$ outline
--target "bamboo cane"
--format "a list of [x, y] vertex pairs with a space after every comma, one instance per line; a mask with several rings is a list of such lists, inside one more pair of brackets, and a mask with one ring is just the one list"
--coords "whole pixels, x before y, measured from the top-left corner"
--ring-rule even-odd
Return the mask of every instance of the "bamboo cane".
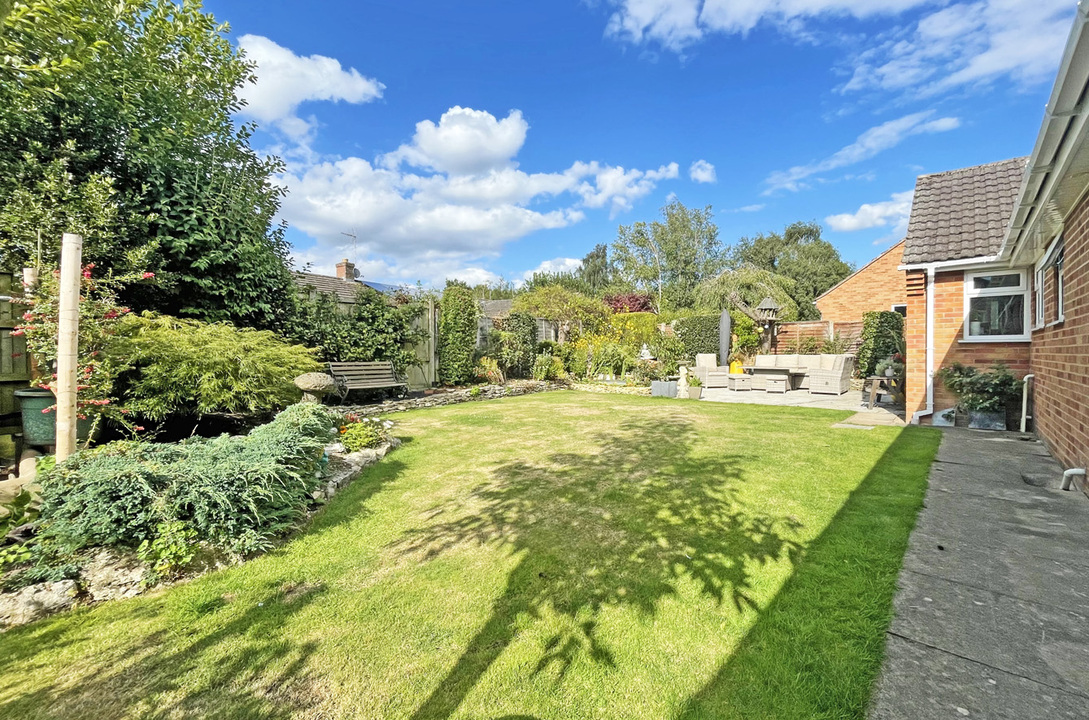
[[78, 334], [82, 244], [83, 240], [80, 235], [64, 233], [62, 241], [60, 272], [56, 398], [57, 402], [56, 431], [56, 461], [61, 462], [74, 452], [77, 440], [77, 400]]

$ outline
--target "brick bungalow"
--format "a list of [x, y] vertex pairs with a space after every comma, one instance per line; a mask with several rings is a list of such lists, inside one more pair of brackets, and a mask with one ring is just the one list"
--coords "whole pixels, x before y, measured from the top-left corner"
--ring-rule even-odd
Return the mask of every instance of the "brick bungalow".
[[906, 278], [901, 268], [905, 242], [901, 241], [818, 297], [815, 302], [823, 320], [835, 323], [852, 323], [861, 321], [863, 313], [873, 311], [897, 311], [906, 314], [907, 304]]
[[1032, 156], [918, 178], [903, 259], [907, 282], [908, 410], [914, 423], [927, 423], [955, 401], [933, 377], [935, 370], [955, 361], [982, 367], [997, 361], [1005, 362], [1019, 375], [1033, 375], [1035, 430], [1067, 468], [1089, 465], [1089, 142], [1089, 102], [1089, 36], [1086, 16], [1078, 12]]

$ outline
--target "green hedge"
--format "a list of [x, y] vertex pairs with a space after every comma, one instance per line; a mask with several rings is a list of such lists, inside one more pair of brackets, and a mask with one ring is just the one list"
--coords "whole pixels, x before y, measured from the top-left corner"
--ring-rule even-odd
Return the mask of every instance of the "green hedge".
[[163, 526], [179, 523], [216, 548], [242, 555], [269, 548], [275, 538], [296, 525], [303, 517], [317, 481], [315, 475], [339, 417], [319, 404], [307, 403], [288, 407], [271, 422], [242, 437], [221, 436], [213, 439], [194, 439], [175, 444], [122, 441], [77, 453], [45, 475], [41, 482], [40, 534], [43, 540], [73, 550], [89, 546], [137, 546], [145, 540], [154, 541]]
[[441, 312], [439, 324], [439, 378], [442, 383], [453, 385], [469, 382], [473, 377], [475, 353], [477, 342], [479, 311], [471, 289], [463, 283], [456, 281], [448, 281], [441, 300]]
[[498, 361], [507, 377], [525, 378], [530, 377], [536, 357], [537, 341], [537, 320], [529, 314], [516, 312], [511, 314], [502, 321], [498, 349]]
[[899, 351], [903, 346], [904, 318], [901, 314], [890, 311], [872, 311], [863, 314], [863, 327], [861, 335], [861, 344], [857, 353], [858, 372], [861, 377], [868, 377], [875, 373], [877, 363]]
[[720, 315], [696, 315], [676, 320], [674, 324], [675, 333], [682, 344], [687, 358], [694, 359], [696, 354], [713, 353], [718, 354], [720, 337], [719, 328]]

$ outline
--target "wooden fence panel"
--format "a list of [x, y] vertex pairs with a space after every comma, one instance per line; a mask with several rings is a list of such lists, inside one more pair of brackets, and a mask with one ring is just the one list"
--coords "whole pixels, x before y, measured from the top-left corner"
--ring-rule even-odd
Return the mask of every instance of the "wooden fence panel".
[[[21, 321], [23, 306], [7, 302], [0, 302], [0, 415], [18, 411], [18, 404], [14, 397], [14, 390], [29, 386], [30, 374], [30, 360], [27, 354], [25, 339], [21, 336], [12, 336], [11, 332]], [[21, 276], [0, 272], [0, 295], [22, 295]]]

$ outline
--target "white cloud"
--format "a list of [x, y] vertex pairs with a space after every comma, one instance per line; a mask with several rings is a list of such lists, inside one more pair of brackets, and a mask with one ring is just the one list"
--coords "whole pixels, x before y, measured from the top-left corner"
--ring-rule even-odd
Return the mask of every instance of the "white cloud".
[[856, 212], [831, 215], [824, 219], [832, 230], [843, 232], [851, 232], [878, 227], [893, 227], [893, 234], [901, 236], [905, 233], [910, 215], [913, 196], [913, 191], [894, 193], [889, 200], [873, 203], [862, 204]]
[[767, 188], [765, 195], [780, 190], [797, 191], [806, 187], [805, 180], [815, 175], [858, 163], [871, 158], [899, 144], [905, 139], [914, 135], [944, 132], [958, 128], [960, 124], [959, 118], [947, 117], [930, 120], [935, 111], [931, 110], [911, 114], [882, 124], [869, 129], [860, 135], [856, 140], [825, 159], [805, 165], [796, 166], [784, 171], [773, 172], [766, 180]]
[[1005, 75], [1024, 85], [1052, 80], [1075, 9], [1069, 0], [982, 0], [977, 2], [950, 5], [925, 16], [913, 27], [899, 28], [883, 37], [880, 43], [857, 54], [851, 61], [851, 78], [840, 88], [843, 93], [883, 90], [905, 90], [924, 96], [947, 91], [960, 86], [988, 82]]
[[[679, 167], [675, 162], [649, 170], [630, 169], [593, 162], [575, 162], [566, 169], [542, 173], [527, 173], [517, 168], [515, 157], [525, 140], [526, 126], [518, 110], [499, 120], [485, 111], [456, 107], [445, 113], [438, 123], [419, 122], [413, 141], [373, 162], [357, 157], [291, 164], [279, 181], [289, 190], [280, 213], [290, 224], [318, 241], [314, 262], [332, 264], [322, 253], [343, 247], [342, 231], [352, 227], [358, 238], [357, 253], [380, 263], [371, 269], [394, 281], [424, 280], [438, 282], [454, 273], [473, 271], [472, 277], [483, 278], [489, 272], [479, 264], [497, 256], [507, 243], [541, 230], [561, 228], [581, 221], [589, 210], [608, 208], [612, 214], [632, 208], [636, 201], [652, 192], [661, 181], [678, 178]], [[485, 161], [467, 148], [490, 152]], [[452, 145], [442, 145], [438, 136], [445, 136]]]
[[393, 169], [403, 162], [414, 167], [429, 169], [454, 175], [474, 174], [509, 166], [525, 142], [528, 126], [520, 111], [514, 110], [504, 119], [498, 120], [488, 112], [454, 106], [442, 115], [437, 125], [429, 120], [418, 122], [412, 142], [383, 157], [382, 164]]
[[[1075, 9], [1074, 0], [983, 0], [965, 1], [935, 0], [607, 0], [613, 10], [606, 26], [606, 35], [619, 41], [644, 46], [654, 44], [679, 54], [711, 35], [744, 35], [761, 24], [774, 27], [797, 42], [830, 41], [849, 45], [851, 54], [851, 79], [840, 88], [846, 92], [878, 89], [927, 95], [1005, 76], [1024, 84], [1049, 81], [1053, 77]], [[854, 34], [842, 24], [844, 19], [863, 20], [877, 16], [899, 17], [914, 9], [920, 11], [917, 17], [878, 36]]]
[[344, 69], [337, 60], [319, 55], [301, 56], [265, 37], [247, 34], [239, 37], [238, 42], [248, 59], [256, 63], [256, 82], [242, 87], [240, 94], [247, 104], [239, 113], [279, 130], [293, 140], [300, 141], [309, 136], [316, 125], [316, 121], [299, 117], [296, 112], [301, 103], [311, 101], [343, 101], [351, 103], [365, 103], [381, 98], [385, 86], [376, 80], [362, 75], [354, 68]]
[[706, 160], [701, 159], [692, 163], [689, 169], [689, 176], [692, 181], [699, 183], [715, 183], [717, 180], [715, 166]]
[[728, 213], [747, 213], [758, 212], [762, 210], [766, 207], [766, 204], [753, 204], [727, 210]]
[[523, 275], [523, 280], [528, 281], [537, 273], [567, 273], [577, 271], [582, 267], [582, 263], [581, 259], [560, 257], [541, 262], [536, 268], [526, 271]]
[[797, 32], [799, 23], [813, 19], [843, 17], [866, 18], [882, 14], [895, 14], [914, 7], [931, 4], [933, 0], [610, 0], [615, 9], [610, 17], [606, 30], [607, 36], [637, 44], [654, 42], [667, 49], [679, 52], [713, 33], [746, 34], [762, 22], [775, 24], [791, 32]]
[[589, 163], [577, 162], [564, 174], [571, 178], [589, 178], [578, 183], [575, 190], [582, 198], [582, 205], [591, 208], [601, 208], [610, 205], [610, 217], [615, 217], [619, 212], [632, 209], [634, 202], [652, 192], [660, 180], [675, 179], [679, 176], [679, 166], [676, 162], [661, 166], [656, 170], [641, 171], [636, 169], [627, 170], [623, 167], [603, 165], [595, 161]]

